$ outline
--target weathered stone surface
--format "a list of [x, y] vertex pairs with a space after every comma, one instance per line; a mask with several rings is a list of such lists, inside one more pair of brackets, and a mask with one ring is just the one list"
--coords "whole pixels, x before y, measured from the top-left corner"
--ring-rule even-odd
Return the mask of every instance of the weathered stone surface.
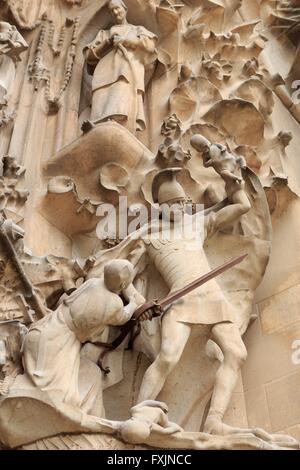
[[[266, 1], [130, 0], [57, 0], [53, 1], [5, 0], [0, 7], [0, 447], [38, 450], [179, 448], [184, 449], [299, 449], [300, 406], [299, 389], [300, 335], [299, 215], [300, 209], [299, 0]], [[226, 262], [239, 257], [232, 267], [186, 293], [187, 286]], [[177, 236], [183, 212], [191, 230]]]

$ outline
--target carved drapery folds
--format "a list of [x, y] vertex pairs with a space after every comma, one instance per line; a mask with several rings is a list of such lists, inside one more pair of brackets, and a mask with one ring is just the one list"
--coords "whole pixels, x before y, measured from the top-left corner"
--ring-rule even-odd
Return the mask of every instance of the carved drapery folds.
[[9, 95], [13, 87], [16, 73], [16, 65], [21, 59], [20, 54], [25, 51], [28, 47], [27, 43], [18, 31], [15, 26], [7, 22], [1, 21], [0, 24], [0, 127], [4, 127], [15, 119], [15, 110], [8, 109], [8, 103]]
[[5, 15], [15, 24], [22, 30], [30, 31], [35, 29], [40, 23], [40, 19], [43, 12], [47, 9], [41, 4], [43, 3], [39, 0], [33, 3], [27, 0], [3, 0], [1, 7], [2, 7], [3, 13]]
[[92, 43], [84, 49], [87, 62], [93, 75], [92, 88], [91, 121], [95, 124], [112, 118], [123, 124], [133, 133], [137, 130], [144, 130], [146, 125], [144, 112], [145, 74], [145, 67], [156, 60], [156, 36], [144, 27], [132, 25], [127, 22], [127, 7], [122, 3], [113, 0], [107, 4], [114, 25], [108, 30], [101, 30]]

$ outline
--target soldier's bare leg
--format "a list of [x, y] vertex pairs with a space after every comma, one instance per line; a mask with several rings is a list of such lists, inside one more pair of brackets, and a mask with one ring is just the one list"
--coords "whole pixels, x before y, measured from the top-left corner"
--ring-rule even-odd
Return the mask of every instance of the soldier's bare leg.
[[181, 357], [191, 332], [191, 329], [188, 325], [178, 322], [172, 318], [171, 311], [164, 316], [162, 321], [161, 340], [161, 349], [156, 359], [148, 369], [145, 374], [142, 382], [138, 399], [138, 403], [148, 400], [155, 400], [162, 389], [168, 376], [177, 364]]
[[224, 359], [217, 373], [211, 404], [207, 419], [205, 424], [204, 431], [212, 434], [227, 435], [237, 433], [250, 433], [264, 440], [283, 447], [298, 448], [299, 444], [295, 439], [288, 435], [276, 434], [271, 434], [259, 428], [252, 428], [248, 429], [230, 426], [223, 423], [224, 415], [230, 403], [231, 397], [236, 385], [240, 369], [247, 356], [246, 349], [237, 326], [230, 323], [222, 323], [212, 327], [212, 338], [220, 347], [224, 355]]
[[220, 347], [224, 355], [224, 359], [217, 372], [215, 382], [209, 413], [205, 424], [204, 431], [213, 434], [231, 434], [234, 432], [243, 432], [247, 431], [240, 428], [233, 428], [223, 423], [223, 418], [227, 410], [238, 379], [240, 369], [247, 356], [247, 352], [239, 331], [238, 327], [231, 323], [222, 323], [215, 325], [212, 329], [212, 338]]

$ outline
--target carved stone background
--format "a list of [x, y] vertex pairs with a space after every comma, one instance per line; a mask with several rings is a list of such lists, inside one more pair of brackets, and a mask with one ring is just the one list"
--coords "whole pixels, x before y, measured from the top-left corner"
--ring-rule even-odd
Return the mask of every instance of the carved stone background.
[[[112, 122], [100, 125], [82, 137], [79, 151], [73, 150], [82, 134], [81, 125], [89, 117], [90, 81], [82, 51], [109, 22], [104, 0], [1, 0], [0, 7], [1, 19], [15, 26], [28, 45], [14, 65], [7, 102], [0, 104], [0, 154], [3, 158], [3, 169], [0, 179], [0, 203], [11, 219], [25, 230], [24, 247], [19, 248], [24, 265], [34, 273], [34, 261], [41, 271], [30, 279], [45, 296], [50, 283], [57, 283], [56, 294], [60, 292], [63, 276], [59, 269], [69, 269], [69, 258], [82, 261], [104, 246], [96, 239], [97, 207], [103, 202], [116, 202], [119, 195], [128, 194], [130, 202], [147, 202], [152, 172], [162, 168], [178, 166], [189, 170], [191, 174], [185, 176], [189, 189], [206, 174], [189, 142], [192, 134], [201, 133], [211, 140], [226, 143], [232, 151], [245, 157], [248, 166], [259, 178], [265, 190], [272, 219], [273, 234], [271, 257], [262, 283], [255, 292], [252, 322], [244, 337], [249, 356], [244, 366], [226, 418], [228, 424], [247, 427], [260, 427], [272, 432], [287, 433], [300, 440], [300, 367], [292, 362], [292, 343], [300, 338], [300, 238], [299, 233], [300, 197], [300, 107], [297, 103], [295, 81], [300, 79], [299, 57], [300, 33], [300, 2], [296, 0], [285, 1], [263, 0], [185, 0], [181, 2], [152, 0], [127, 0], [129, 22], [142, 25], [158, 36], [158, 58], [145, 94], [146, 128], [133, 142], [129, 131]], [[212, 389], [206, 380], [214, 370], [205, 357], [204, 345], [194, 342], [184, 356], [181, 368], [169, 379], [161, 398], [169, 403], [172, 419], [189, 431], [199, 431], [205, 415], [204, 405]], [[126, 352], [125, 380], [111, 387], [104, 396], [107, 418], [125, 419], [136, 398], [141, 378], [149, 360], [139, 352]], [[10, 292], [18, 286], [8, 262], [3, 268], [5, 272], [0, 294], [0, 321], [24, 318], [24, 310], [13, 303], [7, 307]], [[203, 396], [196, 402], [186, 397], [184, 410], [181, 402], [190, 385], [179, 387], [179, 394], [173, 393], [183, 376], [193, 383], [200, 378], [195, 370], [186, 375], [186, 365], [198, 354], [197, 367], [203, 367]], [[210, 172], [202, 190], [208, 206], [223, 199], [223, 192]], [[65, 442], [41, 443], [35, 448], [77, 448], [86, 445], [67, 438]], [[97, 158], [91, 163], [84, 161], [84, 153], [93, 144]], [[101, 448], [102, 444], [91, 439], [91, 448]], [[5, 74], [0, 64], [0, 78]], [[110, 160], [113, 153], [118, 159]]]

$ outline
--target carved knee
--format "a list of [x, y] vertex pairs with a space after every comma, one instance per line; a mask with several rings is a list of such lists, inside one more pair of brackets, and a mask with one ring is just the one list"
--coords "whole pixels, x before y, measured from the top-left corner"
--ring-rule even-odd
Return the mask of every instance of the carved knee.
[[251, 207], [251, 204], [249, 200], [247, 198], [247, 201], [244, 201], [242, 207], [242, 213], [245, 214], [250, 211]]
[[231, 367], [236, 368], [238, 369], [242, 367], [247, 358], [247, 351], [244, 345], [243, 344], [239, 345], [235, 343], [231, 344], [228, 344], [228, 346], [224, 352], [224, 360], [229, 363]]
[[173, 358], [175, 357], [170, 354], [167, 354], [161, 353], [157, 358], [155, 362], [157, 367], [163, 375], [169, 374], [177, 364], [177, 358]]

